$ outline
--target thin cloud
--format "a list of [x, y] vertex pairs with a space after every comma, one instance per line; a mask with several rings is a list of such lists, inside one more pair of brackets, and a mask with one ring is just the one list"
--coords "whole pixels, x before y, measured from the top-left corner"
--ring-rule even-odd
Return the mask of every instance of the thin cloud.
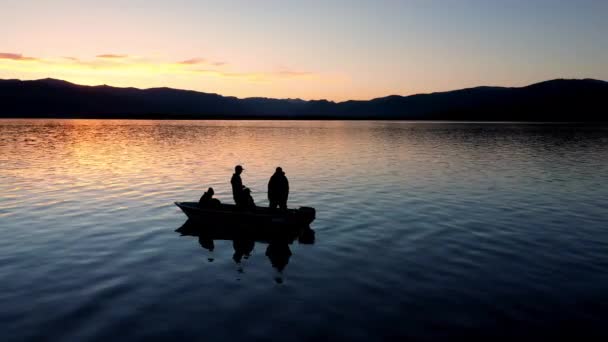
[[0, 61], [5, 60], [10, 61], [10, 67], [17, 68], [17, 63], [27, 63], [27, 67], [31, 67], [31, 63], [36, 63], [40, 69], [76, 72], [81, 71], [87, 73], [91, 72], [100, 73], [108, 72], [116, 74], [117, 72], [134, 75], [167, 74], [181, 74], [204, 75], [216, 78], [221, 78], [239, 80], [247, 82], [266, 82], [296, 79], [313, 79], [323, 77], [316, 73], [279, 66], [274, 70], [259, 71], [255, 70], [235, 70], [229, 67], [224, 67], [227, 63], [198, 57], [184, 60], [178, 62], [158, 61], [140, 58], [124, 54], [103, 54], [97, 55], [93, 58], [80, 58], [68, 55], [55, 58], [35, 58], [16, 53], [0, 53]]
[[177, 64], [184, 65], [192, 65], [205, 64], [215, 66], [223, 66], [227, 64], [226, 62], [222, 61], [210, 61], [204, 58], [192, 58], [190, 59], [185, 60], [178, 62], [177, 63]]
[[23, 56], [22, 54], [12, 53], [0, 53], [0, 59], [5, 59], [19, 61], [33, 61], [38, 60], [38, 58]]
[[182, 61], [181, 61], [176, 64], [192, 65], [197, 64], [201, 64], [206, 62], [206, 60], [202, 58], [192, 58]]
[[118, 59], [123, 58], [127, 58], [128, 56], [129, 55], [121, 54], [102, 54], [95, 57], [100, 58], [114, 58]]

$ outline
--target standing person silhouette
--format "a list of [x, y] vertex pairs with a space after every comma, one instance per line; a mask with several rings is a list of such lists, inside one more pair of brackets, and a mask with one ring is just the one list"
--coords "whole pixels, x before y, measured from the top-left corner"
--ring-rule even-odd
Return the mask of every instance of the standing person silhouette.
[[271, 177], [268, 184], [268, 194], [269, 204], [270, 208], [274, 209], [278, 206], [280, 209], [285, 210], [287, 209], [287, 202], [289, 191], [289, 183], [281, 167], [277, 167], [275, 173]]
[[242, 166], [238, 164], [235, 168], [235, 172], [232, 177], [231, 179], [232, 191], [234, 200], [237, 205], [241, 204], [243, 196], [243, 191], [245, 187], [243, 185], [242, 180], [240, 176], [243, 170], [244, 170]]

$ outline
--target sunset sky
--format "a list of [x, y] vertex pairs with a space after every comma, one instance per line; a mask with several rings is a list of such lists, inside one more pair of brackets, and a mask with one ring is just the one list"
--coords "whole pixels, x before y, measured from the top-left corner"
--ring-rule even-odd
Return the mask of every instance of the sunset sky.
[[0, 0], [0, 78], [34, 79], [52, 77], [89, 85], [104, 84], [145, 88], [162, 86], [211, 92], [240, 97], [261, 96], [265, 97], [343, 100], [350, 99], [367, 99], [394, 94], [406, 95], [423, 92], [441, 91], [480, 85], [519, 86], [554, 78], [594, 78], [608, 80], [608, 0], [563, 1], [559, 0], [476, 0], [294, 1], [108, 0], [104, 1], [74, 0]]

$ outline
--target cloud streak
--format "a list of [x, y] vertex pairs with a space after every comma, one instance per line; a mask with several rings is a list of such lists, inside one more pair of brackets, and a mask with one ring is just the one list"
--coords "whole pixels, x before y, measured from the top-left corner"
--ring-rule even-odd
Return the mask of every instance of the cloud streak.
[[206, 62], [206, 60], [202, 58], [192, 58], [190, 59], [178, 62], [177, 64], [190, 65], [201, 64]]
[[3, 52], [5, 53], [0, 52], [0, 59], [14, 60], [17, 61], [34, 61], [38, 60], [37, 58], [24, 56], [21, 54], [13, 53], [9, 53]]
[[177, 64], [188, 65], [198, 65], [205, 64], [215, 66], [223, 66], [227, 64], [226, 62], [222, 61], [208, 61], [208, 60], [204, 58], [200, 58], [196, 57], [198, 58], [192, 58], [185, 60], [177, 62]]
[[95, 57], [99, 58], [116, 59], [121, 59], [129, 57], [128, 55], [122, 54], [102, 54]]
[[[15, 53], [6, 53], [0, 53], [0, 69], [27, 72], [33, 72], [50, 74], [67, 72], [76, 75], [92, 75], [99, 80], [108, 77], [126, 76], [134, 78], [146, 78], [153, 75], [190, 75], [195, 78], [201, 76], [243, 82], [250, 82], [261, 83], [293, 79], [313, 79], [322, 77], [312, 72], [281, 68], [276, 70], [256, 70], [252, 71], [230, 70], [231, 68], [225, 67], [227, 63], [220, 61], [210, 61], [204, 58], [192, 58], [176, 62], [158, 61], [142, 58], [136, 58], [123, 54], [101, 54], [89, 59], [70, 56], [64, 56], [53, 58], [37, 58]], [[1, 62], [6, 59], [10, 62]]]

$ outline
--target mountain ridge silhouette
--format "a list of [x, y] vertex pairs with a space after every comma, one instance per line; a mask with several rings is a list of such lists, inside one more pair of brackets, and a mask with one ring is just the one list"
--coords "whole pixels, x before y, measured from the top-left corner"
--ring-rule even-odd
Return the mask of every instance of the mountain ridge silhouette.
[[404, 96], [392, 95], [366, 100], [351, 100], [340, 102], [323, 100], [281, 99], [261, 97], [240, 98], [210, 93], [162, 87], [143, 89], [128, 87], [115, 87], [107, 85], [85, 86], [57, 79], [48, 78], [39, 80], [25, 81], [14, 79], [0, 80], [0, 118], [114, 118], [137, 119], [346, 119], [427, 120], [523, 121], [608, 121], [607, 110], [608, 82], [594, 79], [555, 79], [518, 87], [481, 86], [448, 91]]

